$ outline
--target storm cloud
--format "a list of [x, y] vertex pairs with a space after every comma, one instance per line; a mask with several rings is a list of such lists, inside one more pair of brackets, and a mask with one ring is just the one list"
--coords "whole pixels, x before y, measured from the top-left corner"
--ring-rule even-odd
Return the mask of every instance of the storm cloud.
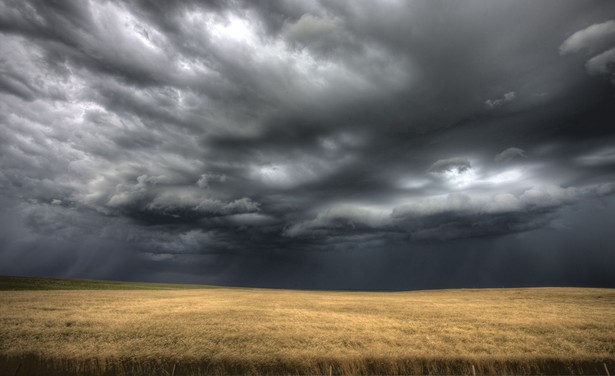
[[[470, 1], [459, 4], [442, 1], [331, 2], [67, 1], [7, 1], [0, 3], [0, 191], [3, 212], [0, 233], [0, 273], [60, 275], [290, 287], [347, 288], [415, 288], [481, 285], [575, 284], [615, 286], [615, 278], [601, 267], [605, 261], [615, 264], [610, 227], [615, 199], [615, 113], [614, 98], [615, 2], [594, 0], [581, 3], [550, 1]], [[530, 265], [560, 265], [540, 278], [502, 273], [504, 267], [519, 270]], [[587, 221], [575, 219], [575, 210], [585, 216], [595, 211], [594, 237], [584, 237]], [[481, 281], [466, 276], [478, 266], [486, 275]], [[580, 263], [597, 273], [575, 272], [570, 263]], [[413, 273], [391, 277], [402, 263]], [[468, 273], [449, 271], [451, 265], [466, 265]], [[334, 270], [351, 273], [343, 280]], [[557, 240], [576, 235], [568, 244]], [[448, 269], [450, 278], [437, 279]], [[588, 249], [592, 257], [579, 256]]]

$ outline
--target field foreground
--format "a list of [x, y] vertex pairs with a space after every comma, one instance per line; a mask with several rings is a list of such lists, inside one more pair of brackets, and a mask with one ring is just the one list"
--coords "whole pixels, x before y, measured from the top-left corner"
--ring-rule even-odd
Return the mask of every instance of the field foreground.
[[465, 290], [401, 292], [326, 292], [220, 288], [182, 290], [0, 291], [0, 374], [16, 374], [171, 375], [175, 366], [175, 375], [214, 374], [471, 374], [473, 365], [477, 374], [606, 374], [605, 366], [615, 375], [615, 290], [563, 288]]

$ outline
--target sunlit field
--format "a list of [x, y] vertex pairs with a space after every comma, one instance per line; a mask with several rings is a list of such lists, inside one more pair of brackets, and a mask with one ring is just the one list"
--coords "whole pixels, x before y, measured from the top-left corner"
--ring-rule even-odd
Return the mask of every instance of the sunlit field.
[[178, 289], [165, 290], [84, 290], [0, 291], [0, 374], [12, 375], [55, 374], [118, 375], [139, 374], [181, 375], [214, 374], [473, 374], [513, 373], [536, 374], [606, 374], [606, 367], [615, 374], [615, 290], [567, 288], [457, 290], [402, 292], [337, 292], [218, 288]]

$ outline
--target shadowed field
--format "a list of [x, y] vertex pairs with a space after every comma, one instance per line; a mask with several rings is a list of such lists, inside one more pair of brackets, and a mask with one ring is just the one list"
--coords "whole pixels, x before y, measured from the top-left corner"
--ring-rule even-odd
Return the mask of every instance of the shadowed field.
[[220, 288], [216, 289], [132, 290], [0, 291], [0, 374], [11, 374], [19, 367], [19, 374], [80, 374], [103, 375], [138, 374], [171, 374], [175, 364], [176, 375], [241, 373], [262, 374], [404, 374], [416, 373], [471, 374], [473, 365], [477, 373], [499, 373], [606, 374], [603, 363], [615, 372], [615, 290], [564, 288], [457, 290], [402, 292], [328, 292]]
[[11, 276], [0, 276], [0, 291], [13, 290], [11, 291], [28, 290], [166, 290], [189, 289], [220, 288], [216, 286], [199, 285], [134, 282], [112, 281], [80, 279], [56, 278], [29, 277]]

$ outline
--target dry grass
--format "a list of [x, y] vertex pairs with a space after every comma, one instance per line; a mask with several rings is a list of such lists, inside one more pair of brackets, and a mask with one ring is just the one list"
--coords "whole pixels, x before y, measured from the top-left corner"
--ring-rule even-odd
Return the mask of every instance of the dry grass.
[[93, 374], [165, 374], [178, 362], [177, 374], [246, 373], [292, 373], [329, 374], [329, 367], [336, 374], [379, 373], [471, 373], [471, 363], [481, 373], [604, 373], [603, 362], [615, 373], [615, 289], [548, 289], [451, 290], [390, 293], [322, 292], [246, 289], [148, 291], [1, 291], [0, 296], [0, 373], [22, 363], [20, 374], [46, 372]]

